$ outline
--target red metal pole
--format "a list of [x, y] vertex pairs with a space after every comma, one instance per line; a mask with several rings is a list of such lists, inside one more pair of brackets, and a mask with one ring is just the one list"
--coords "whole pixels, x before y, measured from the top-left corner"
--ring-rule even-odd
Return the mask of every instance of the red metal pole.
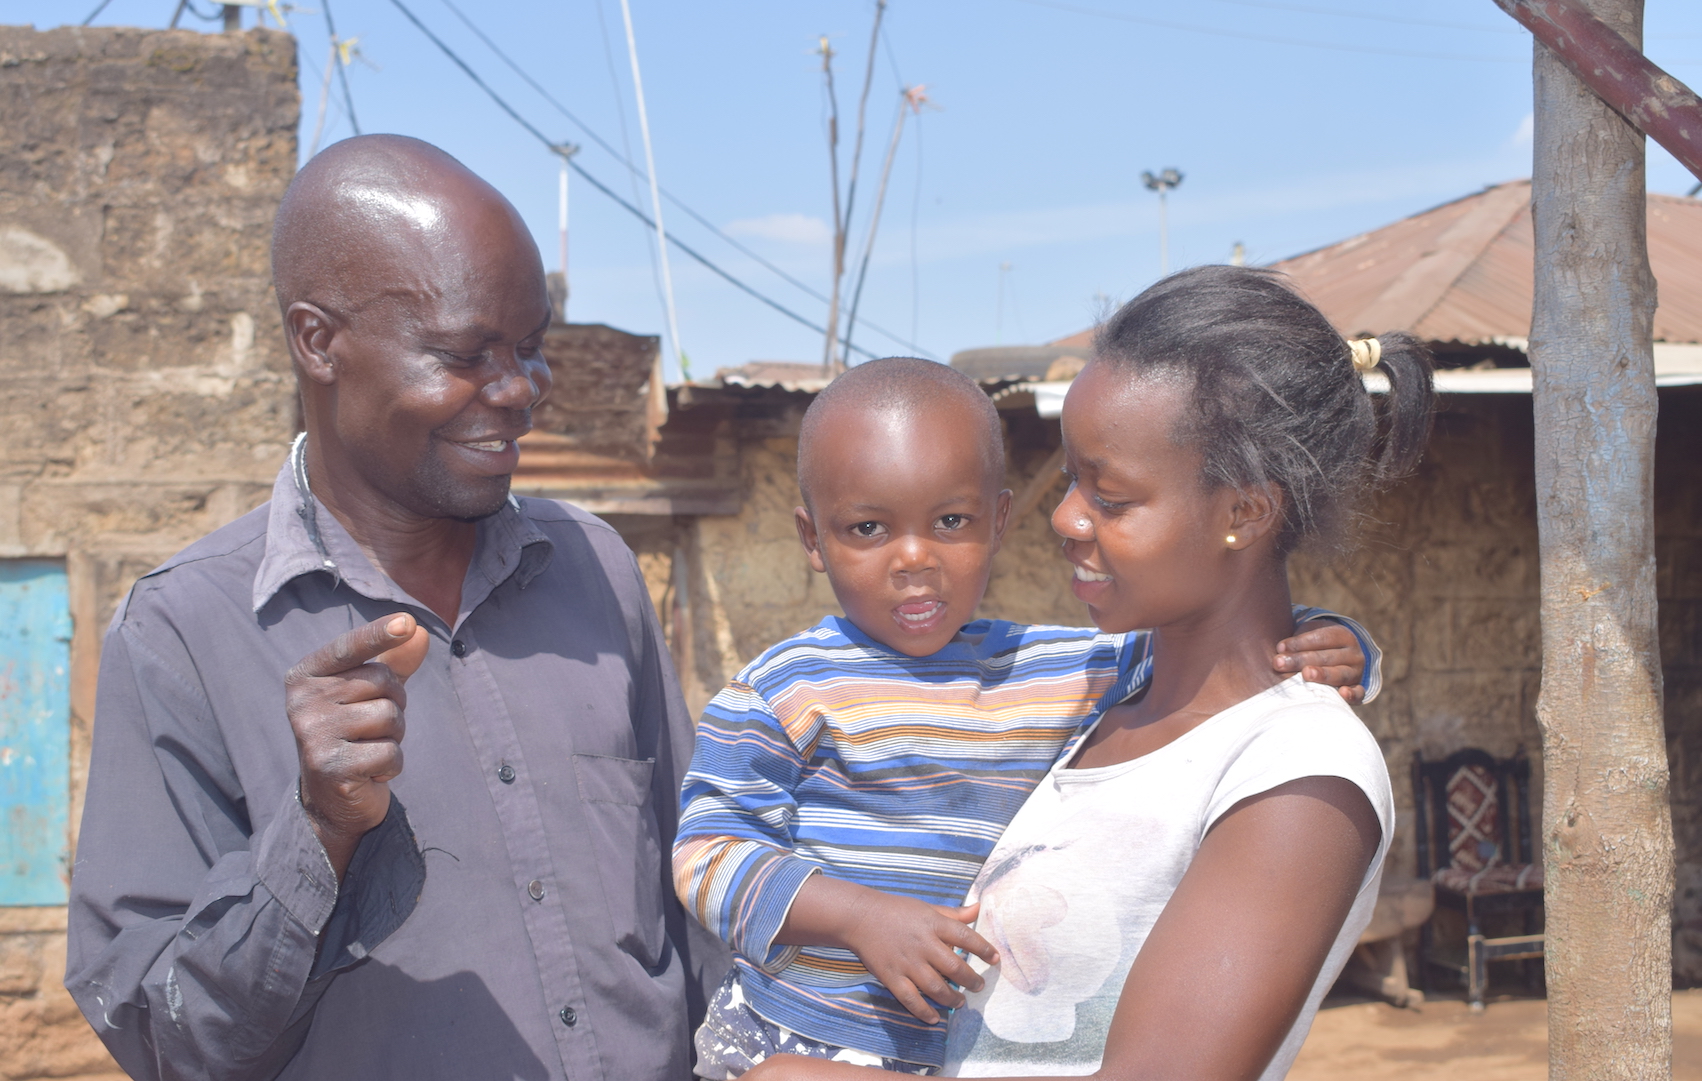
[[1646, 58], [1639, 49], [1579, 4], [1565, 0], [1494, 0], [1497, 6], [1521, 23], [1600, 99], [1675, 156], [1691, 172], [1702, 180], [1702, 98]]

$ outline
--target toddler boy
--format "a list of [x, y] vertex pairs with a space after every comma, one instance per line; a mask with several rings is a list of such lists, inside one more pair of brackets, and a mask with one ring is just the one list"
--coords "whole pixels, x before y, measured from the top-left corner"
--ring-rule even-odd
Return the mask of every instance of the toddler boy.
[[[734, 947], [736, 964], [697, 1036], [700, 1077], [735, 1077], [773, 1053], [801, 1054], [924, 1074], [942, 1061], [945, 1027], [935, 1006], [961, 1005], [959, 986], [981, 986], [959, 949], [996, 964], [997, 952], [968, 926], [975, 911], [957, 907], [1005, 826], [1084, 723], [1146, 682], [1148, 636], [974, 619], [1009, 515], [1001, 432], [995, 406], [967, 376], [933, 362], [892, 357], [855, 367], [824, 389], [805, 415], [799, 441], [799, 535], [814, 570], [826, 573], [843, 612], [767, 650], [711, 701], [700, 723], [673, 859], [677, 891], [690, 912]], [[1339, 620], [1279, 644], [1275, 667], [1324, 682], [1353, 684], [1377, 650], [1356, 623]], [[1297, 621], [1323, 614], [1297, 607]]]

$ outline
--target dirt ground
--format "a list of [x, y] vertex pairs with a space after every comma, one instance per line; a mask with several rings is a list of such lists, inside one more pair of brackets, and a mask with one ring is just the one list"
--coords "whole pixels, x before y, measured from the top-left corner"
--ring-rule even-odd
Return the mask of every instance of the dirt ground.
[[[1380, 1002], [1342, 1000], [1340, 1004], [1329, 1001], [1317, 1016], [1311, 1032], [1289, 1076], [1290, 1081], [1460, 1081], [1543, 1081], [1547, 1077], [1546, 1040], [1546, 1003], [1539, 999], [1506, 999], [1490, 1002], [1483, 1014], [1471, 1014], [1462, 1000], [1428, 1001], [1420, 1011], [1398, 1009]], [[1702, 988], [1673, 993], [1674, 1054], [1672, 1076], [1675, 1081], [1702, 1081]]]

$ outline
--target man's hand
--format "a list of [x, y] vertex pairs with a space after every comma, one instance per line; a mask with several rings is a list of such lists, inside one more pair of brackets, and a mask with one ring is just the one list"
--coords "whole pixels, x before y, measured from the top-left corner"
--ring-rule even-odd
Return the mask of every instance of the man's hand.
[[990, 964], [998, 964], [999, 952], [967, 925], [975, 920], [978, 906], [955, 908], [936, 906], [911, 898], [901, 897], [816, 873], [801, 888], [775, 941], [784, 944], [829, 946], [852, 950], [870, 971], [917, 1019], [931, 1024], [941, 1019], [927, 999], [955, 1009], [966, 1001], [952, 982], [976, 992], [985, 982], [956, 950], [963, 949]]
[[384, 820], [390, 804], [389, 782], [402, 771], [405, 697], [403, 683], [424, 662], [430, 634], [406, 613], [386, 617], [346, 632], [302, 660], [286, 676], [286, 708], [299, 753], [301, 802], [340, 881], [362, 836]]
[[1304, 680], [1336, 687], [1344, 700], [1351, 704], [1361, 704], [1365, 691], [1360, 684], [1364, 674], [1366, 658], [1357, 638], [1342, 624], [1326, 620], [1312, 620], [1298, 626], [1294, 636], [1277, 644], [1273, 667], [1278, 672], [1302, 674]]

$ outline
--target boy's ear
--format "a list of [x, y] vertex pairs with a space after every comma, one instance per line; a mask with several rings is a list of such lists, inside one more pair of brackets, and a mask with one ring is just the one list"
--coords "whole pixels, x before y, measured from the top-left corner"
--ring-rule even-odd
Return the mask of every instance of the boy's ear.
[[999, 492], [996, 499], [991, 550], [991, 554], [996, 554], [1001, 547], [1003, 535], [1008, 527], [1013, 500], [1013, 494], [1011, 490], [1005, 489]]
[[1230, 511], [1228, 534], [1237, 538], [1228, 546], [1238, 550], [1246, 549], [1260, 539], [1277, 531], [1282, 523], [1283, 498], [1281, 491], [1273, 486], [1266, 485], [1240, 490]]
[[794, 508], [794, 520], [800, 541], [808, 557], [812, 569], [819, 573], [825, 573], [825, 564], [820, 548], [818, 532], [808, 509], [802, 505]]

